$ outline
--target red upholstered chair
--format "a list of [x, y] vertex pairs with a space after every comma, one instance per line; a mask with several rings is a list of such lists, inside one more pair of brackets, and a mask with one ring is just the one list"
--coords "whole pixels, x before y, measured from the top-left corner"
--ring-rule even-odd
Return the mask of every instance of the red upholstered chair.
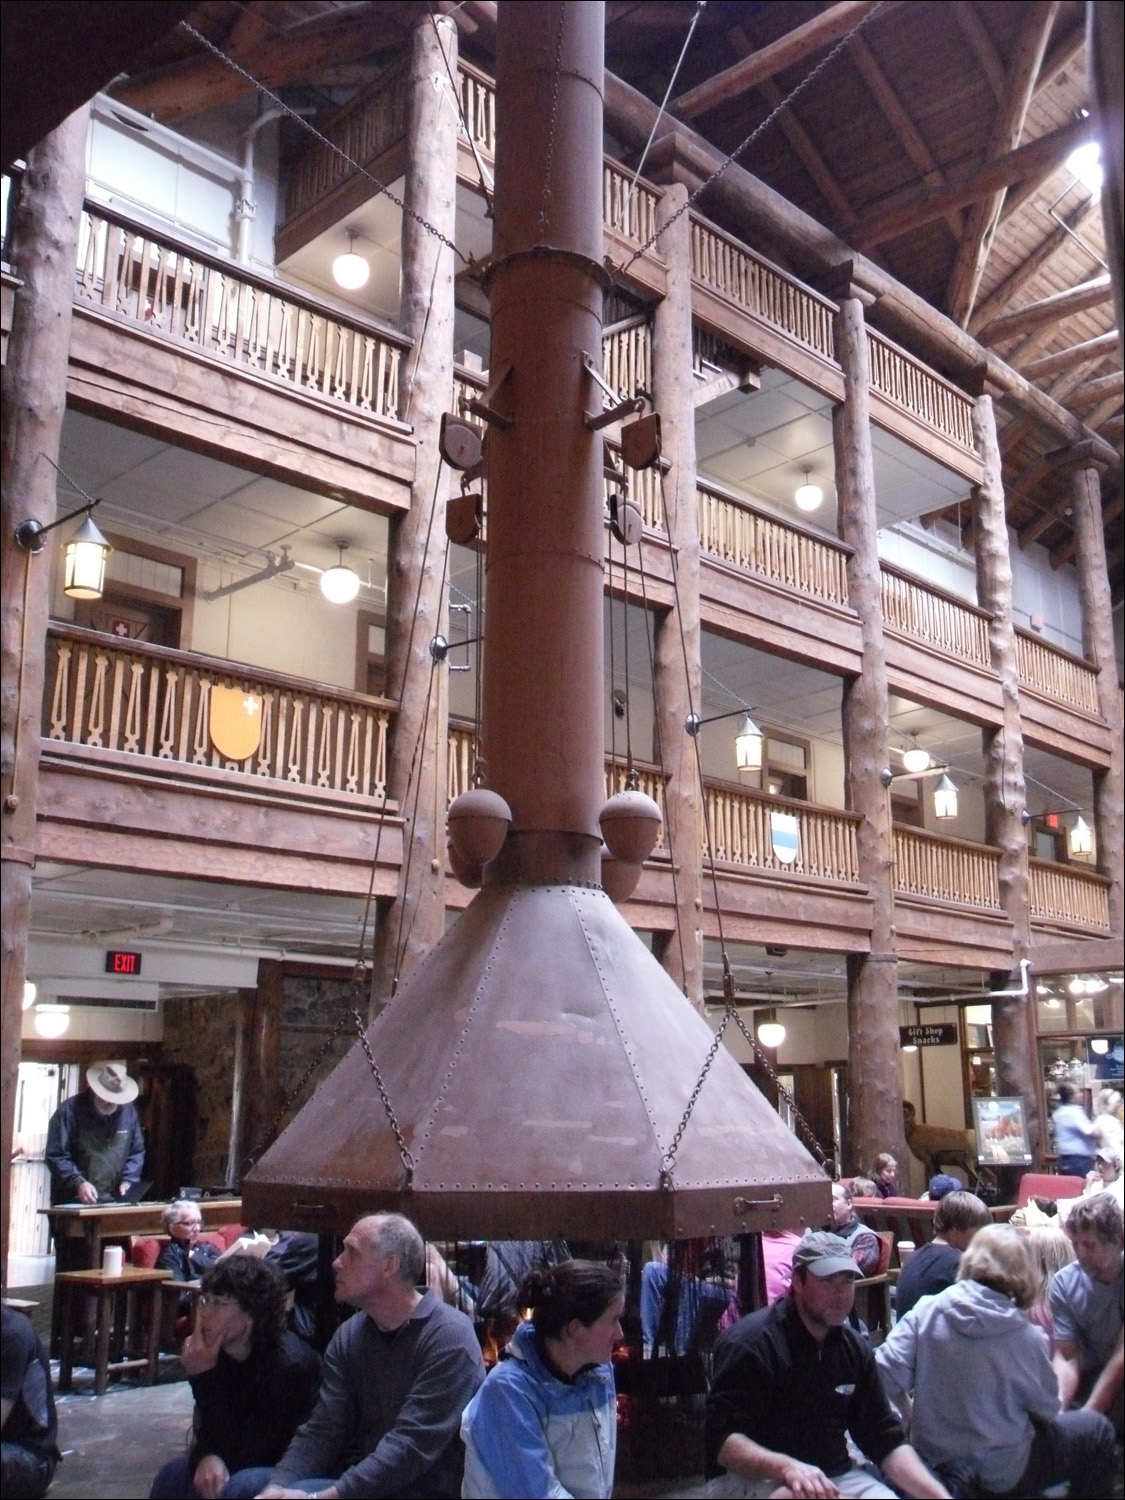
[[1025, 1207], [1032, 1197], [1055, 1201], [1080, 1196], [1085, 1186], [1085, 1179], [1079, 1176], [1044, 1173], [1026, 1172], [1020, 1180], [1017, 1192], [1017, 1208]]
[[140, 1269], [153, 1269], [163, 1246], [170, 1238], [166, 1235], [152, 1235], [148, 1236], [133, 1236], [131, 1239], [128, 1258], [130, 1264]]

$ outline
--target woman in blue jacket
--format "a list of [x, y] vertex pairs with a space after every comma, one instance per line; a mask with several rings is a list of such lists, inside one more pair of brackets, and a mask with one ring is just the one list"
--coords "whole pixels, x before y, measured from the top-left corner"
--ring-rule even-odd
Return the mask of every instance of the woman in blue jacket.
[[530, 1500], [607, 1500], [612, 1491], [616, 1442], [616, 1398], [610, 1355], [622, 1335], [620, 1319], [624, 1306], [624, 1292], [619, 1272], [594, 1262], [570, 1260], [532, 1272], [520, 1287], [520, 1305], [531, 1308], [530, 1320], [520, 1325], [505, 1353], [465, 1411], [461, 1429], [467, 1457], [462, 1495], [470, 1500], [526, 1497]]

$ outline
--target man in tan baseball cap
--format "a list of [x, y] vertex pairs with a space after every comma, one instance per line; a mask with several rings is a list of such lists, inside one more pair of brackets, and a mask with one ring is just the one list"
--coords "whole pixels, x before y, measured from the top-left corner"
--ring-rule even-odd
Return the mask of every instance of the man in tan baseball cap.
[[92, 1204], [125, 1198], [141, 1177], [146, 1149], [134, 1103], [140, 1089], [122, 1060], [99, 1059], [86, 1070], [87, 1090], [64, 1101], [49, 1123], [45, 1157], [51, 1173], [52, 1203]]

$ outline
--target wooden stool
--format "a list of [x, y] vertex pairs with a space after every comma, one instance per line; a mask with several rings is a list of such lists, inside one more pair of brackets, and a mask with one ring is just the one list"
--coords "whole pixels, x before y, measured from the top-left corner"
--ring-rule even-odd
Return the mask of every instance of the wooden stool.
[[[110, 1374], [132, 1369], [145, 1370], [144, 1383], [153, 1385], [158, 1366], [162, 1308], [162, 1287], [169, 1278], [169, 1272], [128, 1267], [113, 1276], [101, 1270], [59, 1272], [55, 1279], [56, 1294], [61, 1302], [61, 1337], [59, 1391], [72, 1389], [76, 1313], [79, 1308], [92, 1311], [95, 1317], [94, 1394], [104, 1394]], [[130, 1357], [130, 1335], [137, 1333], [137, 1319], [147, 1312], [146, 1349], [141, 1357]], [[112, 1338], [115, 1353], [124, 1356], [110, 1360]], [[117, 1311], [123, 1313], [120, 1321], [114, 1320]]]

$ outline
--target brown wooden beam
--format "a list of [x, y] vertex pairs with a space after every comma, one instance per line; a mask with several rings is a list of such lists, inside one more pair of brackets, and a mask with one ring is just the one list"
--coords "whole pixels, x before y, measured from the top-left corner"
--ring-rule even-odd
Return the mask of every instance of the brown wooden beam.
[[[946, 178], [904, 106], [880, 67], [864, 37], [858, 34], [850, 43], [848, 56], [859, 72], [870, 93], [890, 126], [898, 142], [928, 187], [937, 189], [945, 184]], [[944, 216], [955, 240], [960, 241], [963, 230], [963, 218], [959, 211], [952, 210]]]
[[1125, 386], [1125, 372], [1118, 370], [1090, 380], [1072, 390], [1067, 398], [1067, 405], [1072, 408], [1101, 404], [1110, 395], [1116, 394], [1120, 396]]
[[1114, 415], [1121, 406], [1122, 400], [1120, 392], [1111, 395], [1088, 415], [1086, 422], [1095, 433], [1107, 418]]
[[[401, 29], [373, 5], [359, 4], [329, 13], [279, 35], [272, 27], [263, 38], [250, 26], [245, 30], [246, 41], [241, 48], [229, 43], [222, 48], [258, 82], [273, 89], [295, 80], [307, 81], [324, 68], [376, 52], [401, 40]], [[208, 52], [201, 52], [156, 73], [125, 84], [114, 90], [114, 96], [139, 111], [167, 123], [181, 121], [254, 93], [254, 84]]]
[[953, 0], [951, 8], [958, 27], [975, 55], [997, 103], [1002, 104], [1007, 88], [1006, 70], [994, 43], [977, 12], [977, 8], [963, 0]]
[[[1097, 199], [1090, 199], [1071, 215], [1065, 223], [1057, 225], [1040, 243], [994, 290], [975, 307], [968, 326], [974, 334], [1013, 302], [1028, 282], [1063, 248], [1073, 244], [1089, 220], [1098, 216], [1100, 209]], [[1096, 259], [1094, 252], [1090, 251], [1091, 259]]]
[[[1035, 84], [1058, 9], [1059, 0], [1037, 0], [1027, 11], [1008, 72], [1005, 95], [994, 120], [985, 159], [996, 160], [1015, 150], [1019, 144]], [[947, 309], [953, 320], [964, 325], [973, 305], [989, 253], [1005, 190], [1001, 188], [972, 205], [950, 276], [946, 294]]]
[[969, 173], [939, 189], [913, 192], [891, 207], [885, 207], [860, 220], [852, 237], [861, 249], [891, 240], [944, 216], [949, 210], [963, 207], [1023, 179], [1052, 170], [1074, 149], [1090, 137], [1090, 122], [1078, 119]]
[[980, 331], [980, 342], [991, 344], [1041, 328], [1046, 324], [1055, 325], [1059, 320], [1109, 301], [1112, 296], [1109, 275], [1102, 275], [1065, 291], [1054, 294], [1007, 314], [1003, 314], [993, 320]]
[[1118, 345], [1117, 330], [1111, 331], [1061, 351], [1041, 357], [1024, 366], [1021, 372], [1029, 379], [1034, 379], [1095, 360], [1099, 360], [1113, 353]]
[[1119, 440], [1125, 433], [1125, 415], [1113, 415], [1099, 425], [1100, 434], [1109, 439]]
[[[723, 103], [738, 97], [781, 72], [832, 46], [856, 26], [875, 6], [875, 0], [841, 0], [807, 22], [680, 96], [671, 104], [671, 111], [682, 119], [691, 120]], [[883, 14], [892, 7], [883, 6]]]

